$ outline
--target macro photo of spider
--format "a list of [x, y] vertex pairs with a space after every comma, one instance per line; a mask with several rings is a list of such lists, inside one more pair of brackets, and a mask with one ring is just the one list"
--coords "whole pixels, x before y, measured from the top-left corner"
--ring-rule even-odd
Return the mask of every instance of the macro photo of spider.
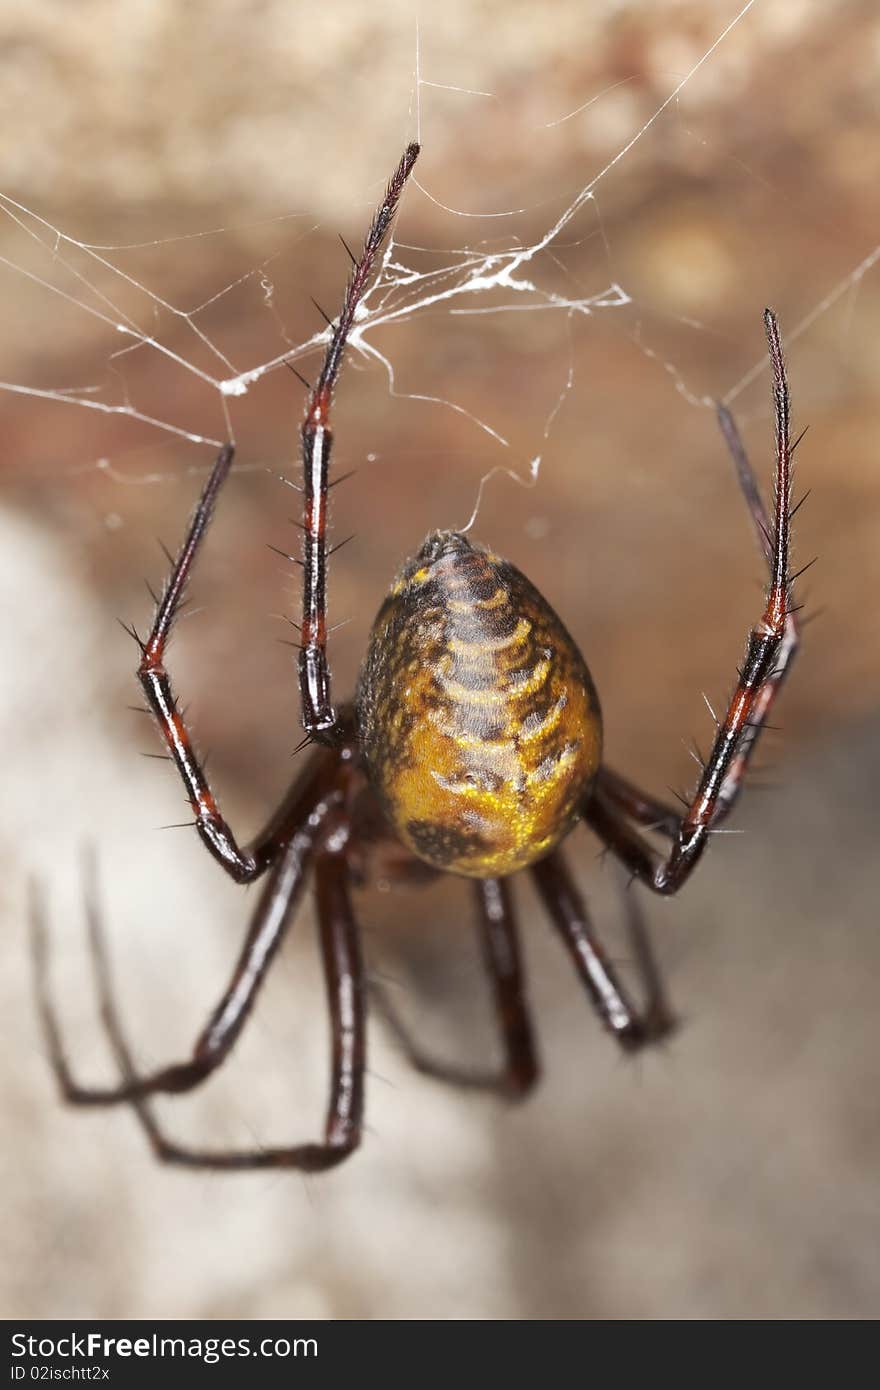
[[[65, 1100], [85, 1106], [131, 1105], [161, 1161], [215, 1169], [286, 1167], [313, 1172], [334, 1166], [358, 1148], [362, 1131], [366, 1045], [367, 982], [351, 890], [370, 881], [422, 882], [448, 872], [471, 880], [484, 963], [490, 979], [505, 1059], [498, 1073], [449, 1068], [425, 1056], [378, 992], [377, 1005], [411, 1061], [421, 1072], [516, 1099], [530, 1091], [538, 1073], [514, 912], [511, 875], [526, 869], [601, 1021], [622, 1049], [631, 1052], [664, 1036], [673, 1026], [643, 932], [633, 932], [646, 1001], [635, 1004], [595, 933], [561, 847], [564, 839], [583, 821], [632, 877], [663, 896], [681, 889], [740, 793], [751, 755], [798, 645], [789, 566], [792, 452], [789, 396], [778, 323], [770, 309], [764, 315], [773, 379], [776, 454], [774, 511], [769, 518], [733, 420], [722, 405], [718, 418], [769, 574], [764, 610], [750, 633], [737, 683], [690, 801], [677, 812], [602, 763], [602, 715], [589, 670], [573, 638], [543, 596], [516, 567], [455, 531], [434, 531], [400, 570], [374, 621], [353, 702], [334, 705], [327, 651], [327, 535], [332, 399], [355, 318], [419, 150], [410, 144], [394, 172], [353, 268], [317, 380], [310, 386], [302, 428], [303, 586], [298, 665], [305, 765], [253, 843], [240, 847], [209, 786], [165, 667], [166, 648], [193, 567], [233, 460], [232, 444], [220, 449], [144, 641], [131, 629], [140, 649], [139, 681], [185, 789], [198, 833], [214, 859], [240, 885], [265, 877], [232, 978], [187, 1059], [144, 1075], [137, 1072], [113, 998], [94, 894], [89, 895], [88, 918], [103, 1020], [122, 1079], [115, 1088], [86, 1088], [69, 1068], [49, 988], [47, 918], [37, 893], [32, 914], [38, 1000], [52, 1067]], [[330, 1094], [323, 1141], [225, 1152], [183, 1147], [165, 1135], [150, 1098], [197, 1088], [225, 1061], [240, 1034], [311, 876], [313, 880], [333, 1043]]]

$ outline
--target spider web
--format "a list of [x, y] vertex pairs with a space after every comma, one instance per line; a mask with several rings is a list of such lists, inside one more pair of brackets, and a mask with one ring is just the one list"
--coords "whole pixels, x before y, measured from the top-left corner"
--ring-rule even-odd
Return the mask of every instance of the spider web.
[[[0, 381], [2, 391], [44, 403], [47, 410], [83, 410], [143, 428], [138, 438], [152, 436], [215, 449], [236, 437], [237, 404], [284, 364], [310, 363], [324, 348], [330, 331], [323, 325], [302, 338], [290, 332], [278, 302], [276, 276], [284, 271], [282, 252], [269, 257], [195, 304], [184, 304], [183, 295], [163, 292], [125, 266], [135, 253], [196, 249], [228, 228], [147, 243], [101, 244], [78, 238], [10, 196], [0, 194], [0, 209], [17, 236], [12, 255], [0, 256], [0, 266], [38, 295], [34, 312], [53, 316], [75, 336], [105, 335], [107, 370], [103, 381], [81, 385], [42, 385], [12, 380]], [[384, 253], [380, 271], [363, 299], [349, 342], [349, 357], [382, 369], [390, 395], [437, 406], [466, 418], [495, 453], [481, 477], [466, 527], [475, 521], [486, 483], [500, 472], [524, 485], [534, 487], [556, 423], [575, 382], [573, 356], [561, 369], [556, 391], [536, 429], [533, 450], [513, 449], [502, 419], [487, 418], [464, 402], [400, 388], [387, 330], [420, 318], [552, 314], [573, 322], [634, 307], [634, 295], [612, 275], [593, 289], [566, 283], [561, 248], [584, 237], [605, 236], [596, 192], [679, 100], [692, 81], [714, 58], [757, 1], [748, 0], [671, 88], [668, 95], [560, 210], [554, 210], [537, 237], [523, 241], [518, 233], [528, 206], [475, 214], [451, 207], [435, 196], [417, 169], [406, 198], [422, 197], [464, 227], [501, 228], [501, 235], [441, 253], [406, 239], [406, 207]], [[277, 350], [247, 365], [212, 325], [213, 314], [244, 296], [260, 302], [274, 325]], [[880, 257], [878, 246], [820, 299], [786, 335], [791, 344], [842, 297], [855, 290]], [[167, 372], [158, 410], [131, 392], [127, 370], [135, 354], [151, 354]], [[712, 406], [709, 396], [691, 389], [676, 366], [642, 337], [638, 321], [633, 336], [647, 358], [656, 358], [679, 394], [693, 406]], [[83, 466], [102, 470], [121, 483], [154, 483], [167, 476], [167, 470], [119, 470], [110, 451]], [[426, 79], [416, 52], [413, 121], [421, 127], [434, 87], [481, 96]], [[766, 368], [762, 357], [723, 395], [731, 405]], [[601, 92], [549, 124], [555, 126], [587, 117]], [[313, 230], [300, 214], [275, 219], [282, 229], [293, 227], [298, 238]], [[193, 405], [197, 390], [207, 398], [207, 407]], [[181, 395], [185, 402], [179, 411], [168, 407]], [[206, 422], [194, 427], [196, 411]]]
[[[637, 158], [655, 159], [654, 140], [670, 128], [700, 144], [700, 134], [688, 132], [684, 97], [719, 61], [736, 30], [760, 12], [762, 0], [746, 0], [669, 82], [667, 94], [615, 144], [587, 179], [560, 200], [475, 211], [453, 205], [434, 183], [430, 157], [438, 93], [465, 103], [493, 95], [432, 80], [429, 55], [416, 46], [413, 94], [406, 133], [422, 138], [424, 150], [373, 282], [364, 296], [349, 340], [346, 371], [360, 367], [383, 379], [388, 398], [418, 408], [429, 430], [438, 411], [458, 425], [474, 469], [462, 472], [455, 514], [432, 516], [429, 524], [470, 529], [499, 481], [535, 490], [561, 450], [557, 438], [579, 379], [576, 336], [597, 320], [618, 322], [652, 373], [659, 374], [680, 403], [700, 411], [712, 410], [715, 395], [740, 410], [748, 391], [768, 370], [763, 352], [726, 389], [709, 392], [655, 329], [640, 280], [616, 273], [600, 198], [631, 175]], [[330, 334], [315, 312], [304, 335], [302, 304], [288, 304], [284, 287], [292, 263], [309, 258], [310, 237], [322, 227], [309, 215], [292, 211], [259, 224], [278, 247], [254, 259], [254, 226], [225, 225], [180, 236], [129, 240], [80, 236], [16, 198], [0, 195], [8, 233], [0, 267], [28, 296], [7, 321], [7, 332], [26, 344], [29, 322], [50, 320], [59, 342], [81, 347], [84, 362], [101, 364], [98, 376], [74, 383], [43, 380], [47, 367], [27, 361], [0, 389], [38, 409], [54, 433], [51, 468], [54, 478], [100, 472], [117, 489], [118, 507], [102, 518], [111, 530], [123, 522], [125, 487], [160, 484], [181, 475], [180, 450], [191, 445], [198, 457], [188, 471], [206, 473], [214, 450], [230, 439], [240, 445], [236, 473], [276, 471], [251, 444], [249, 406], [273, 379], [289, 388], [285, 364], [312, 374]], [[418, 362], [397, 346], [399, 335], [414, 326], [457, 342], [475, 320], [519, 323], [555, 337], [554, 367], [525, 429], [496, 390], [487, 409], [467, 367], [443, 394], [431, 391], [435, 368], [429, 352]], [[798, 321], [784, 325], [789, 348], [841, 303], [851, 321], [859, 289], [880, 258], [878, 245], [806, 304]], [[210, 284], [194, 301], [187, 275], [216, 243], [239, 247], [240, 273]], [[546, 131], [591, 121], [629, 80], [624, 78], [553, 117]], [[95, 427], [66, 459], [56, 437], [70, 411], [93, 418]], [[382, 184], [361, 188], [344, 231], [365, 226]], [[297, 403], [286, 398], [291, 433], [274, 454], [295, 474]], [[709, 339], [714, 328], [680, 313], [667, 315], [677, 331]], [[413, 206], [439, 229], [434, 245], [410, 235]], [[588, 275], [569, 269], [570, 251], [595, 247]], [[335, 313], [341, 278], [337, 265], [331, 284], [325, 306]], [[534, 514], [525, 522], [528, 535], [540, 540], [544, 521]], [[238, 332], [243, 316], [260, 323], [260, 331]], [[340, 451], [334, 466], [345, 473], [350, 460]], [[394, 557], [417, 537], [402, 537]], [[765, 389], [758, 411], [769, 414]]]
[[[290, 333], [278, 308], [275, 279], [277, 255], [268, 258], [194, 305], [186, 305], [125, 268], [126, 255], [146, 250], [178, 250], [181, 240], [102, 245], [82, 240], [7, 195], [0, 195], [0, 210], [21, 239], [15, 256], [0, 256], [0, 265], [41, 297], [36, 311], [66, 319], [73, 334], [98, 330], [116, 342], [107, 353], [106, 379], [85, 385], [39, 386], [22, 381], [0, 381], [2, 391], [44, 402], [47, 409], [75, 409], [124, 420], [160, 436], [214, 449], [236, 437], [236, 404], [283, 364], [307, 363], [324, 349], [330, 330], [323, 326], [302, 339]], [[575, 382], [571, 354], [526, 458], [513, 451], [502, 420], [487, 418], [460, 401], [399, 389], [394, 359], [385, 347], [390, 327], [442, 312], [451, 319], [469, 316], [555, 314], [571, 321], [633, 307], [635, 297], [614, 277], [586, 293], [559, 287], [560, 249], [566, 240], [604, 233], [596, 192], [662, 118], [750, 12], [757, 0], [747, 0], [647, 118], [531, 241], [523, 241], [516, 233], [461, 247], [446, 255], [406, 242], [405, 213], [386, 248], [379, 273], [363, 299], [349, 342], [349, 357], [380, 366], [390, 394], [438, 406], [467, 418], [497, 454], [482, 474], [465, 528], [474, 524], [487, 482], [500, 473], [529, 488], [535, 485], [555, 423]], [[276, 326], [277, 350], [247, 366], [211, 327], [212, 312], [243, 293], [260, 300]], [[134, 354], [152, 353], [167, 370], [173, 387], [164, 393], [165, 410], [154, 410], [130, 392], [126, 370]], [[473, 214], [444, 204], [419, 177], [417, 168], [408, 197], [422, 196], [463, 225], [515, 227], [529, 210], [526, 206]], [[792, 343], [841, 298], [855, 290], [880, 257], [878, 246], [821, 298], [785, 336]], [[634, 337], [646, 357], [656, 359], [682, 397], [696, 407], [712, 406], [709, 396], [692, 391], [673, 362], [648, 345], [637, 322]], [[470, 96], [486, 96], [424, 78], [417, 45], [413, 117], [419, 127], [432, 89], [440, 87]], [[191, 393], [180, 415], [167, 409], [184, 379], [207, 394], [210, 407], [199, 411], [209, 423], [193, 428]], [[159, 483], [168, 472], [118, 470], [112, 456], [102, 455], [85, 466], [100, 469], [121, 483]], [[723, 395], [731, 405], [767, 367], [762, 357]], [[602, 92], [550, 123], [553, 127], [586, 116]], [[225, 233], [222, 228], [183, 239], [193, 245]], [[304, 219], [294, 213], [276, 221], [299, 228]]]
[[[330, 331], [323, 327], [301, 339], [291, 338], [276, 309], [272, 257], [196, 304], [185, 307], [124, 268], [125, 252], [179, 245], [179, 238], [148, 243], [102, 245], [77, 238], [8, 195], [0, 194], [0, 209], [22, 239], [18, 257], [0, 256], [2, 268], [44, 294], [44, 312], [85, 317], [114, 336], [120, 344], [108, 353], [108, 379], [100, 384], [42, 387], [18, 381], [0, 381], [2, 391], [56, 404], [127, 419], [159, 433], [214, 448], [235, 437], [232, 405], [283, 364], [309, 360], [325, 346]], [[747, 0], [647, 118], [532, 241], [523, 244], [515, 233], [503, 245], [467, 245], [426, 268], [437, 256], [392, 234], [378, 275], [365, 296], [349, 341], [350, 354], [382, 365], [392, 396], [397, 392], [394, 362], [380, 347], [384, 328], [441, 310], [450, 316], [553, 313], [572, 318], [621, 309], [634, 303], [626, 286], [615, 280], [588, 294], [566, 294], [552, 287], [545, 270], [567, 234], [584, 235], [584, 217], [591, 217], [602, 230], [596, 191], [667, 112], [759, 1]], [[213, 397], [215, 425], [199, 429], [147, 408], [129, 396], [125, 375], [126, 359], [138, 351], [156, 354], [172, 369], [198, 381]], [[205, 325], [212, 309], [244, 287], [256, 293], [276, 319], [281, 345], [275, 354], [244, 367]], [[879, 245], [820, 299], [786, 335], [792, 343], [877, 265]], [[441, 202], [419, 178], [418, 169], [411, 183], [439, 209], [465, 222], [510, 224], [529, 210], [525, 207], [471, 214]], [[414, 122], [420, 128], [425, 100], [436, 87], [470, 96], [492, 96], [426, 79], [417, 41], [414, 80]], [[442, 400], [444, 408], [465, 414], [504, 451], [511, 447], [501, 427], [451, 400]], [[542, 461], [540, 450], [527, 460], [516, 460], [507, 471], [521, 482], [534, 483]], [[540, 439], [546, 441], [573, 382], [569, 369], [544, 423]], [[692, 393], [671, 362], [661, 361], [678, 391], [695, 406], [712, 404], [706, 396]], [[599, 92], [549, 124], [555, 127], [585, 116], [606, 92]], [[730, 405], [765, 368], [762, 358], [723, 397]], [[191, 346], [171, 346], [167, 323], [185, 325]], [[197, 242], [225, 233], [222, 228], [184, 239]], [[438, 402], [427, 394], [407, 393], [410, 399]], [[95, 465], [109, 471], [112, 463], [103, 457]], [[137, 481], [156, 481], [160, 475], [149, 474]], [[279, 222], [303, 221], [293, 213]]]

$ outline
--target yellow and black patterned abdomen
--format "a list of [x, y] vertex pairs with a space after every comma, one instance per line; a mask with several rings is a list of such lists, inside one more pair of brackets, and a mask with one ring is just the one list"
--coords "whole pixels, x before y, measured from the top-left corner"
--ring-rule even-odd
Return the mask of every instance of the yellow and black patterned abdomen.
[[434, 533], [400, 574], [375, 620], [359, 684], [357, 702], [363, 755], [369, 779], [399, 837], [416, 855], [439, 868], [477, 877], [494, 877], [514, 872], [546, 854], [571, 829], [600, 762], [602, 730], [598, 699], [584, 660], [562, 622], [533, 585], [514, 566], [473, 546], [462, 534]]

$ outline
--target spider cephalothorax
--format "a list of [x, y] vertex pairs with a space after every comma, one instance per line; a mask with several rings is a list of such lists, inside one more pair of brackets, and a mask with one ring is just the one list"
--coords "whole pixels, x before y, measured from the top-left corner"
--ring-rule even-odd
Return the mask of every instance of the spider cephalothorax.
[[[559, 844], [582, 819], [634, 877], [661, 894], [675, 893], [694, 869], [712, 833], [736, 801], [752, 750], [797, 646], [789, 564], [791, 453], [788, 392], [778, 326], [770, 310], [764, 314], [773, 372], [776, 428], [775, 513], [770, 522], [731, 417], [719, 406], [719, 420], [770, 572], [766, 606], [750, 635], [738, 681], [691, 801], [680, 815], [602, 764], [602, 718], [590, 675], [576, 644], [547, 601], [515, 567], [454, 532], [435, 532], [400, 572], [374, 623], [354, 705], [333, 708], [327, 656], [326, 545], [332, 395], [354, 318], [418, 150], [412, 144], [397, 167], [354, 267], [302, 425], [304, 573], [299, 679], [308, 763], [252, 845], [240, 848], [211, 791], [164, 667], [165, 649], [190, 571], [234, 455], [229, 445], [217, 457], [141, 651], [138, 679], [184, 784], [199, 834], [221, 866], [240, 883], [266, 877], [230, 984], [198, 1038], [190, 1059], [146, 1075], [137, 1075], [110, 990], [94, 899], [88, 906], [104, 1019], [124, 1079], [117, 1088], [80, 1087], [68, 1068], [47, 987], [45, 925], [38, 900], [34, 920], [39, 998], [54, 1069], [67, 1100], [89, 1105], [132, 1104], [158, 1156], [165, 1161], [217, 1168], [286, 1166], [316, 1171], [336, 1164], [361, 1142], [366, 1047], [366, 984], [351, 893], [381, 856], [385, 878], [416, 879], [447, 871], [469, 878], [504, 1048], [504, 1065], [498, 1073], [467, 1071], [433, 1061], [407, 1033], [381, 994], [376, 998], [402, 1046], [419, 1070], [444, 1079], [522, 1097], [538, 1075], [508, 875], [525, 867], [603, 1023], [623, 1048], [632, 1049], [665, 1034], [672, 1025], [632, 894], [628, 895], [635, 949], [648, 999], [641, 1010], [633, 1003], [595, 934]], [[244, 1024], [310, 875], [314, 878], [333, 1041], [331, 1093], [323, 1141], [280, 1148], [225, 1152], [185, 1148], [166, 1137], [147, 1101], [151, 1094], [186, 1091], [204, 1081], [226, 1058]], [[664, 855], [645, 837], [646, 830], [671, 842]]]

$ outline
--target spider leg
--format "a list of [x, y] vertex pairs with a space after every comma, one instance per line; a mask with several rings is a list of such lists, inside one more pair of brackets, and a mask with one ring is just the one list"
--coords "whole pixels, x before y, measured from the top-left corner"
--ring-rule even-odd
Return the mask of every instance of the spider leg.
[[642, 908], [639, 891], [633, 882], [629, 881], [623, 888], [623, 899], [627, 929], [632, 955], [644, 989], [643, 1021], [649, 1041], [661, 1040], [677, 1030], [679, 1021], [673, 1011], [651, 943], [649, 932]]
[[229, 985], [196, 1041], [191, 1059], [142, 1075], [135, 1073], [116, 1005], [105, 939], [98, 905], [94, 866], [89, 860], [86, 897], [86, 916], [102, 1021], [116, 1055], [126, 1057], [124, 1084], [113, 1087], [85, 1087], [75, 1079], [67, 1059], [48, 983], [48, 938], [44, 908], [37, 884], [32, 887], [31, 920], [37, 1001], [48, 1046], [51, 1066], [64, 1099], [75, 1105], [102, 1106], [130, 1102], [154, 1093], [182, 1093], [201, 1085], [225, 1060], [241, 1032], [296, 909], [319, 834], [330, 806], [327, 798], [313, 809], [302, 830], [294, 835], [262, 891]]
[[[792, 587], [789, 579], [781, 639], [773, 668], [758, 691], [749, 719], [749, 724], [719, 792], [714, 825], [729, 814], [739, 794], [753, 744], [766, 720], [796, 653], [801, 638], [796, 615], [797, 607], [791, 603]], [[726, 407], [719, 403], [717, 408], [720, 427], [736, 467], [738, 479], [750, 509], [758, 542], [767, 561], [770, 574], [774, 573], [775, 553], [770, 524], [758, 487], [735, 422]], [[784, 398], [786, 413], [788, 408], [784, 363], [780, 354], [778, 390]], [[787, 534], [795, 509], [790, 508], [784, 520]], [[779, 524], [780, 492], [777, 482], [777, 529]], [[784, 505], [788, 507], [790, 496], [790, 483]], [[795, 446], [787, 445], [790, 458]]]
[[644, 792], [631, 782], [607, 766], [601, 766], [596, 780], [610, 803], [644, 827], [676, 840], [681, 828], [682, 818], [680, 814], [660, 800]]
[[[311, 395], [301, 433], [304, 476], [304, 571], [302, 636], [299, 669], [303, 724], [310, 741], [340, 745], [352, 731], [349, 712], [338, 713], [331, 705], [327, 656], [326, 591], [328, 470], [332, 441], [330, 418], [332, 394], [355, 317], [406, 181], [419, 152], [416, 144], [407, 147], [371, 225], [360, 259], [354, 265], [339, 318], [333, 328], [322, 369]], [[199, 834], [214, 858], [238, 882], [250, 882], [264, 871], [285, 838], [290, 823], [285, 802], [251, 846], [241, 848], [221, 812], [196, 753], [164, 663], [166, 647], [196, 556], [209, 526], [216, 500], [231, 468], [235, 448], [230, 443], [220, 450], [200, 497], [182, 546], [174, 562], [146, 642], [130, 629], [142, 653], [137, 675], [184, 784]]]
[[628, 901], [628, 925], [647, 996], [646, 1006], [641, 1013], [629, 997], [594, 932], [583, 900], [571, 876], [562, 852], [555, 850], [531, 868], [541, 898], [563, 941], [599, 1015], [608, 1030], [625, 1051], [634, 1051], [669, 1034], [676, 1025], [666, 1002], [644, 924], [634, 901]]
[[326, 755], [315, 754], [304, 775], [296, 781], [277, 812], [248, 848], [241, 849], [220, 811], [197, 756], [164, 663], [166, 648], [193, 564], [208, 528], [219, 493], [229, 473], [234, 451], [230, 444], [220, 451], [200, 497], [180, 551], [174, 561], [146, 641], [137, 640], [141, 651], [138, 677], [171, 756], [184, 783], [199, 834], [214, 858], [238, 882], [249, 882], [261, 875], [302, 815], [302, 805], [318, 775], [330, 765]]
[[299, 676], [303, 726], [307, 735], [316, 742], [335, 743], [339, 738], [339, 721], [331, 700], [329, 667], [327, 662], [326, 543], [328, 499], [328, 473], [333, 437], [330, 421], [332, 395], [359, 304], [363, 296], [395, 212], [400, 196], [420, 150], [417, 144], [408, 145], [375, 214], [359, 259], [354, 262], [339, 318], [331, 326], [331, 336], [322, 368], [309, 399], [301, 434], [303, 473], [303, 593]]
[[[770, 310], [766, 310], [765, 322], [774, 380], [776, 450], [775, 505], [772, 527], [761, 501], [757, 484], [732, 418], [724, 407], [719, 407], [719, 420], [769, 569], [770, 581], [764, 613], [749, 635], [745, 660], [733, 695], [718, 730], [695, 793], [676, 831], [670, 810], [607, 769], [600, 772], [593, 794], [584, 811], [584, 818], [627, 867], [658, 894], [674, 894], [688, 878], [705, 849], [712, 830], [728, 815], [739, 794], [751, 755], [795, 653], [799, 641], [789, 567], [791, 519], [791, 458], [789, 393], [777, 320]], [[670, 852], [662, 858], [622, 820], [621, 812], [674, 838]]]
[[131, 628], [142, 654], [137, 674], [171, 756], [184, 783], [199, 834], [211, 853], [231, 876], [242, 883], [258, 876], [264, 866], [252, 852], [240, 848], [220, 811], [194, 748], [164, 664], [165, 650], [193, 564], [210, 522], [217, 497], [229, 473], [234, 454], [233, 445], [225, 445], [219, 453], [195, 509], [187, 534], [175, 560], [156, 610], [150, 634], [144, 643]]
[[166, 1139], [147, 1106], [140, 1102], [137, 1111], [156, 1154], [162, 1161], [197, 1167], [228, 1169], [286, 1167], [318, 1172], [335, 1166], [355, 1150], [361, 1140], [366, 1052], [365, 977], [358, 930], [352, 909], [344, 855], [320, 852], [315, 861], [316, 897], [331, 1028], [331, 1088], [323, 1142], [252, 1151], [215, 1152], [186, 1148]]
[[[365, 983], [358, 931], [351, 908], [344, 857], [340, 854], [319, 854], [315, 863], [317, 901], [330, 1014], [332, 1046], [331, 1091], [323, 1142], [252, 1150], [205, 1150], [183, 1146], [166, 1137], [146, 1099], [136, 1095], [131, 1103], [159, 1161], [191, 1167], [224, 1170], [288, 1168], [311, 1172], [323, 1171], [339, 1163], [356, 1149], [361, 1139], [365, 1061]], [[131, 1075], [131, 1060], [123, 1038], [116, 1038], [116, 1058], [125, 1076]]]
[[377, 984], [370, 986], [377, 1004], [391, 1031], [413, 1067], [421, 1073], [460, 1087], [496, 1091], [507, 1098], [518, 1099], [525, 1097], [538, 1077], [538, 1064], [526, 997], [517, 926], [507, 880], [487, 879], [474, 883], [483, 960], [490, 980], [505, 1053], [504, 1067], [499, 1071], [481, 1071], [449, 1064], [432, 1058], [410, 1034], [392, 1006], [385, 991]]

